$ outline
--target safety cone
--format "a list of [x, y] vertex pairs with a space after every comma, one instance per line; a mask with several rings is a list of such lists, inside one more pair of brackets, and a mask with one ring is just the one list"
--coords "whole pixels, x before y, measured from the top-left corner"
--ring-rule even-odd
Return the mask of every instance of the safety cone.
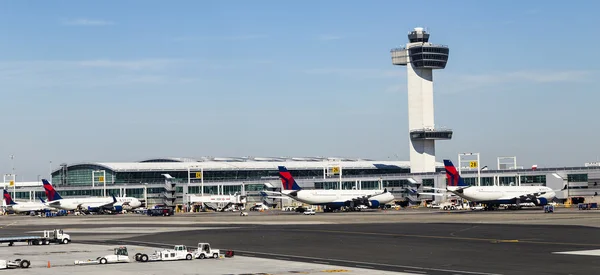
[[47, 268], [51, 268], [51, 264], [49, 260], [47, 263]]

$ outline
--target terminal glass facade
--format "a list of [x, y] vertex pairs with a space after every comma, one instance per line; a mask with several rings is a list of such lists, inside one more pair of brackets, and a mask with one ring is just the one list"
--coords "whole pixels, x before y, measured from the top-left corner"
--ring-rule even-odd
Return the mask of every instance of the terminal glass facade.
[[529, 175], [527, 176], [522, 176], [520, 177], [521, 183], [522, 184], [543, 185], [544, 187], [546, 184], [546, 175]]
[[[162, 174], [166, 173], [172, 176], [177, 183], [183, 183], [188, 181], [188, 171], [146, 171], [124, 172], [116, 172], [99, 165], [86, 164], [84, 165], [74, 165], [67, 168], [56, 171], [52, 174], [52, 183], [58, 186], [88, 186], [92, 185], [92, 179], [97, 184], [102, 184], [102, 175], [107, 184], [123, 185], [164, 183], [165, 178]], [[241, 181], [272, 180], [279, 180], [278, 170], [242, 170], [208, 171], [205, 170], [201, 176], [205, 183], [212, 182]], [[362, 176], [386, 174], [394, 174], [409, 173], [409, 169], [398, 168], [394, 167], [387, 167], [379, 169], [342, 169], [343, 176]], [[323, 178], [324, 169], [306, 169], [304, 170], [289, 170], [293, 177], [301, 179], [314, 179]], [[196, 177], [196, 171], [190, 171], [189, 179], [193, 183], [199, 183], [202, 179]], [[98, 172], [94, 172], [94, 177], [92, 177], [92, 171], [105, 171], [104, 174]]]
[[481, 177], [481, 184], [479, 185], [484, 186], [493, 186], [494, 184], [494, 178], [492, 177]]
[[588, 182], [588, 174], [567, 174], [568, 182]]

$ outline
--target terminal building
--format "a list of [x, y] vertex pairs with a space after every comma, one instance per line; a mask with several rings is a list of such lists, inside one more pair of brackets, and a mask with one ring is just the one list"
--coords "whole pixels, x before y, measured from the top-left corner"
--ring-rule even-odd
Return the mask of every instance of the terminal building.
[[[408, 98], [409, 142], [410, 161], [380, 161], [365, 159], [306, 157], [260, 158], [256, 157], [222, 158], [207, 157], [198, 159], [182, 158], [162, 158], [131, 162], [88, 163], [63, 164], [53, 172], [51, 181], [64, 197], [83, 196], [126, 195], [139, 198], [149, 206], [158, 204], [177, 205], [187, 205], [189, 195], [232, 195], [236, 193], [247, 196], [247, 202], [265, 202], [271, 204], [278, 203], [265, 197], [261, 191], [275, 191], [280, 189], [277, 167], [282, 165], [287, 167], [303, 189], [372, 189], [385, 188], [394, 194], [399, 204], [414, 205], [427, 201], [448, 199], [443, 197], [419, 194], [427, 187], [445, 188], [447, 184], [443, 166], [435, 156], [435, 142], [439, 140], [450, 140], [455, 133], [449, 128], [435, 126], [434, 121], [433, 90], [433, 70], [446, 69], [450, 51], [448, 46], [429, 42], [430, 34], [422, 28], [416, 28], [408, 33], [408, 44], [391, 50], [392, 64], [407, 67]], [[556, 193], [559, 200], [599, 195], [600, 165], [589, 165], [565, 168], [537, 168], [525, 169], [516, 165], [516, 157], [510, 167], [501, 163], [499, 158], [496, 170], [480, 168], [479, 155], [474, 153], [461, 156], [466, 158], [476, 155], [477, 159], [463, 161], [460, 154], [456, 165], [467, 184], [476, 185], [543, 185], [559, 191], [567, 184], [567, 190]], [[5, 188], [12, 189], [14, 198], [32, 200], [45, 197], [41, 184], [18, 183], [8, 186], [5, 179]]]
[[[226, 195], [241, 194], [247, 196], [248, 203], [255, 203], [259, 202], [282, 206], [283, 202], [276, 200], [270, 200], [260, 192], [265, 190], [274, 191], [282, 190], [277, 167], [281, 165], [287, 167], [303, 189], [371, 189], [386, 188], [395, 195], [397, 204], [408, 205], [416, 205], [435, 200], [443, 200], [447, 198], [417, 194], [421, 192], [429, 192], [424, 187], [445, 188], [447, 183], [443, 164], [436, 163], [436, 172], [411, 173], [410, 163], [406, 161], [379, 161], [363, 159], [323, 158], [204, 158], [196, 160], [187, 158], [163, 158], [145, 160], [138, 162], [86, 163], [64, 164], [52, 172], [52, 183], [64, 197], [98, 196], [109, 195], [137, 197], [149, 206], [162, 204], [187, 205], [187, 195]], [[561, 192], [557, 192], [557, 200], [595, 196], [600, 192], [600, 166], [589, 166], [558, 168], [525, 168], [498, 164], [497, 169], [472, 169], [459, 160], [457, 164], [466, 183], [473, 185], [542, 185], [558, 190], [567, 184], [568, 188]], [[46, 199], [41, 183], [17, 183], [13, 187], [4, 184], [16, 199], [35, 200], [39, 197]], [[172, 193], [166, 188], [171, 183], [175, 188]], [[163, 175], [170, 175], [170, 179]]]

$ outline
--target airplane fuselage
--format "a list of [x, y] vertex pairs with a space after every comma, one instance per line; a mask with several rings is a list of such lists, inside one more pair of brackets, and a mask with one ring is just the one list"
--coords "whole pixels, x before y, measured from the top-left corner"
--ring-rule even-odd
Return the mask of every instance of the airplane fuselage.
[[394, 196], [388, 192], [383, 192], [383, 190], [309, 190], [291, 191], [287, 190], [282, 192], [288, 195], [294, 199], [301, 202], [312, 205], [344, 206], [346, 201], [351, 201], [357, 198], [368, 196], [380, 193], [382, 193], [369, 198], [368, 200], [371, 205], [375, 207], [388, 203], [394, 200]]
[[[113, 198], [97, 197], [90, 197], [86, 198], [66, 198], [55, 201], [47, 202], [47, 204], [59, 209], [70, 210], [76, 210], [80, 208], [83, 209], [98, 208], [98, 205], [108, 204], [113, 202]], [[110, 207], [121, 206], [126, 209], [133, 209], [141, 206], [141, 203], [138, 199], [130, 197], [117, 197], [117, 202]]]
[[454, 191], [449, 188], [451, 192], [469, 201], [476, 202], [494, 203], [501, 204], [509, 204], [516, 203], [514, 198], [538, 193], [537, 199], [533, 199], [530, 201], [539, 204], [544, 204], [553, 199], [556, 195], [554, 191], [551, 188], [543, 186], [472, 186], [458, 191]]
[[54, 209], [45, 205], [40, 202], [19, 202], [18, 204], [12, 205], [7, 206], [7, 209], [11, 210], [17, 213], [24, 213], [22, 212], [28, 213], [32, 211], [39, 212], [46, 211], [46, 210], [50, 211]]

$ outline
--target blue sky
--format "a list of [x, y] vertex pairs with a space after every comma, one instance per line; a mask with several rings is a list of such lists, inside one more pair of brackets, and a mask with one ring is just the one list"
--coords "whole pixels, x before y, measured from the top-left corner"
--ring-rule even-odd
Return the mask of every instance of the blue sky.
[[436, 125], [454, 128], [454, 140], [437, 143], [437, 157], [455, 159], [460, 152], [480, 152], [483, 165], [495, 166], [497, 156], [516, 156], [520, 166], [575, 166], [600, 157], [598, 117], [600, 55], [594, 53], [600, 38], [596, 35], [600, 20], [596, 13], [600, 5], [594, 1], [426, 1], [343, 1], [0, 1], [0, 97], [3, 131], [0, 159], [1, 173], [10, 173], [12, 153], [19, 179], [30, 180], [48, 175], [49, 163], [96, 161], [134, 161], [152, 157], [177, 156], [337, 156], [408, 160], [406, 68], [392, 66], [389, 49], [406, 44], [406, 33], [416, 27], [428, 27], [432, 42], [449, 45], [451, 52], [447, 69], [434, 72], [435, 88]]

